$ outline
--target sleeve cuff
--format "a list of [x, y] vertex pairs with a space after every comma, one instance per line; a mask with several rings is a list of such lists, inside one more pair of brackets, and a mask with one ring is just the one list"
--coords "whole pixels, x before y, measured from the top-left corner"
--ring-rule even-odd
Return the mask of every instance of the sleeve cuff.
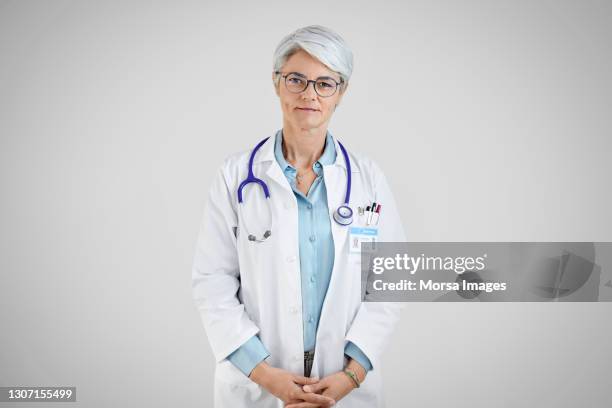
[[362, 352], [360, 348], [353, 343], [349, 341], [345, 347], [344, 353], [351, 358], [355, 360], [362, 366], [363, 366], [366, 371], [367, 372], [373, 369], [370, 361], [366, 355]]
[[253, 336], [237, 349], [228, 356], [227, 359], [242, 372], [247, 376], [249, 376], [252, 370], [262, 361], [269, 356], [269, 353], [257, 335]]

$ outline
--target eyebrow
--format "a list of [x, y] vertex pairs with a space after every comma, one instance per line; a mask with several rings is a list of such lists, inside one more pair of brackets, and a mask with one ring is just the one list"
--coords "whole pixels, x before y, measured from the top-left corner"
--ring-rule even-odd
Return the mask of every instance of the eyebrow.
[[[342, 82], [342, 78], [339, 79], [341, 80], [336, 80], [336, 79], [330, 76], [324, 75], [325, 76], [320, 76], [316, 78], [317, 80], [320, 79], [331, 79], [335, 81], [336, 82], [340, 83]], [[293, 74], [294, 74], [306, 79], [308, 79], [307, 76], [301, 73], [293, 71], [294, 72], [290, 72], [286, 75]]]

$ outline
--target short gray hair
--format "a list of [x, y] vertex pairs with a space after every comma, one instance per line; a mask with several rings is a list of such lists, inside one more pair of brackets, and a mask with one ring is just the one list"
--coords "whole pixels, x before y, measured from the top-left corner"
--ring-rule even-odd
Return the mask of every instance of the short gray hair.
[[311, 25], [306, 27], [300, 28], [283, 38], [275, 50], [273, 58], [273, 72], [280, 71], [282, 67], [293, 54], [301, 49], [319, 61], [331, 70], [337, 72], [344, 81], [346, 86], [352, 73], [353, 67], [353, 56], [352, 52], [342, 37], [330, 29], [319, 25]]

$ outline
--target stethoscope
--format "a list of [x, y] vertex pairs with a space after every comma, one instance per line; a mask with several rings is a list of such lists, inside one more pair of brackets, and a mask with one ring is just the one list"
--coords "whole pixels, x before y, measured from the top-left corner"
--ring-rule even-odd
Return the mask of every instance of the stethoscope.
[[[252, 183], [256, 183], [262, 187], [265, 196], [268, 209], [270, 223], [270, 227], [266, 229], [260, 239], [254, 235], [249, 233], [246, 224], [244, 229], [247, 232], [249, 241], [258, 242], [262, 242], [271, 236], [272, 222], [272, 214], [271, 205], [269, 200], [270, 194], [267, 184], [261, 179], [254, 176], [253, 171], [253, 164], [254, 158], [257, 152], [261, 147], [270, 137], [266, 137], [257, 144], [251, 153], [249, 160], [247, 178], [240, 183], [237, 191], [239, 211], [242, 216], [243, 199], [242, 191], [247, 184]], [[351, 224], [353, 220], [353, 210], [349, 207], [349, 203], [351, 190], [351, 167], [349, 158], [346, 150], [342, 144], [338, 141], [341, 150], [346, 164], [347, 176], [347, 182], [344, 203], [337, 208], [333, 215], [334, 220], [340, 225], [347, 226]], [[245, 218], [241, 216], [244, 223]]]

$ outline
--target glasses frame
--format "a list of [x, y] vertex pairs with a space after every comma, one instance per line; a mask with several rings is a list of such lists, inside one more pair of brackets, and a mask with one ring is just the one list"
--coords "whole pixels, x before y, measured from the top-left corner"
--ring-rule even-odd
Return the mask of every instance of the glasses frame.
[[[339, 86], [343, 84], [344, 80], [341, 78], [340, 83], [333, 78], [328, 76], [323, 76], [319, 77], [314, 80], [310, 80], [304, 75], [298, 72], [290, 72], [284, 75], [279, 71], [275, 71], [275, 74], [280, 75], [284, 80], [285, 86], [288, 91], [295, 94], [298, 94], [306, 91], [310, 83], [313, 83], [313, 89], [317, 95], [324, 98], [333, 96], [337, 91]], [[291, 91], [287, 85], [287, 77], [292, 74], [294, 74], [302, 78], [306, 81], [306, 85], [302, 90], [297, 92]], [[317, 91], [316, 83], [321, 79], [328, 79], [334, 82], [336, 86], [335, 87], [333, 92], [329, 95], [322, 95]]]

